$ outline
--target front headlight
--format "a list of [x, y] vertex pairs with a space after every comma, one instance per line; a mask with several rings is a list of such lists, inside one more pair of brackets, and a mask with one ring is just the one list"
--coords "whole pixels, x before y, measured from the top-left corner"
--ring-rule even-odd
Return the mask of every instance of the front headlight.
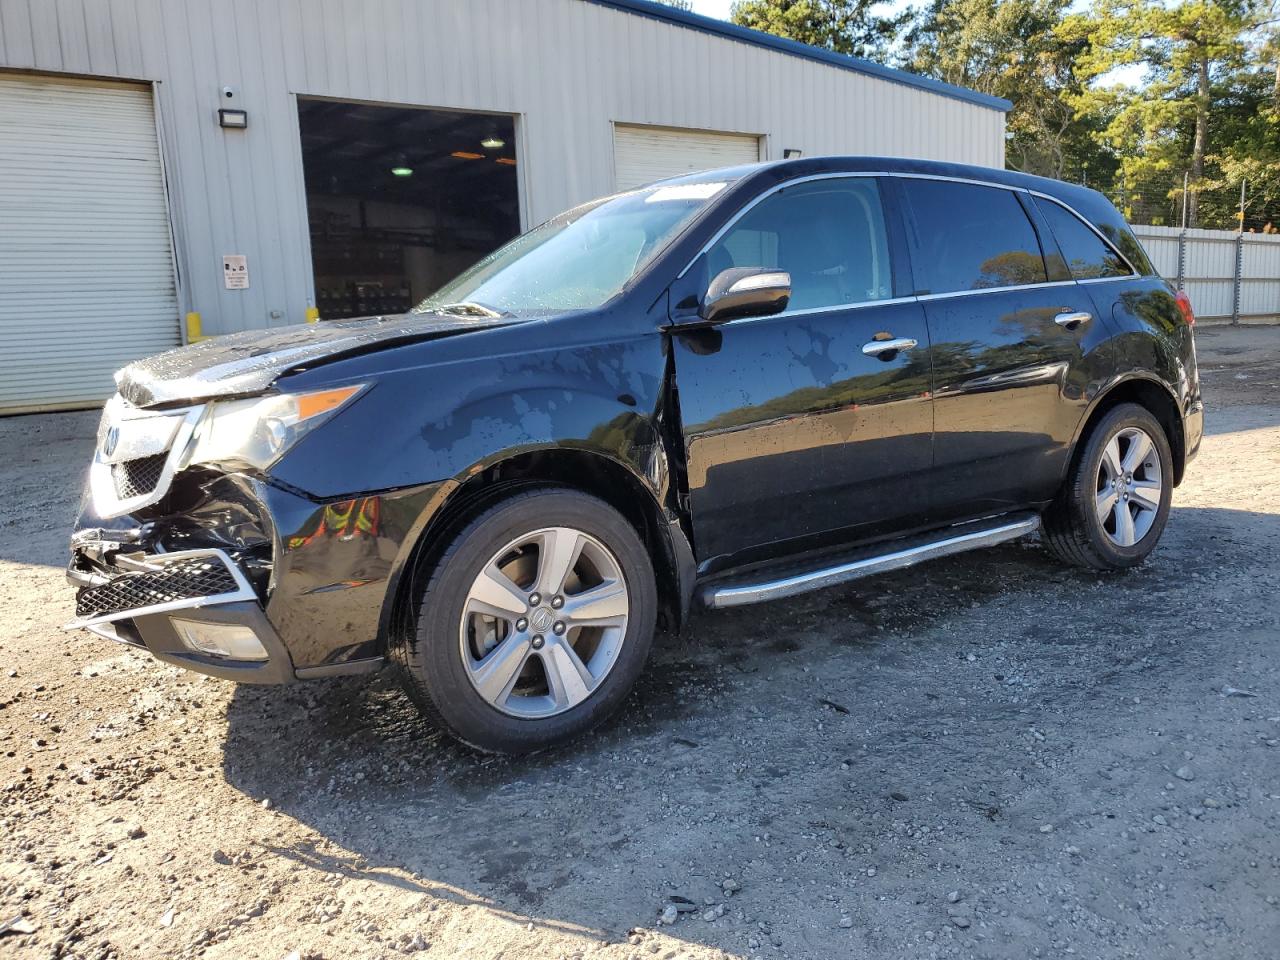
[[179, 470], [191, 464], [207, 464], [264, 470], [276, 461], [303, 436], [325, 421], [366, 387], [362, 384], [313, 392], [276, 394], [243, 400], [213, 402], [208, 405], [179, 464]]

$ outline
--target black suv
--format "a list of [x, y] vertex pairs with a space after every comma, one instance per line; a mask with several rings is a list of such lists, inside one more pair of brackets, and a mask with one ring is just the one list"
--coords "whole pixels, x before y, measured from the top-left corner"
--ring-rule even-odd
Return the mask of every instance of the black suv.
[[1098, 192], [998, 170], [880, 158], [820, 158], [715, 171], [659, 183], [576, 207], [498, 250], [407, 314], [224, 336], [126, 367], [103, 417], [70, 565], [80, 628], [145, 648], [164, 661], [238, 681], [277, 682], [373, 671], [393, 661], [420, 708], [454, 736], [485, 750], [521, 753], [590, 729], [619, 706], [645, 663], [656, 624], [679, 629], [694, 601], [717, 608], [778, 598], [1033, 533], [1064, 561], [1103, 570], [1137, 565], [1155, 546], [1204, 424], [1188, 301], [1160, 279], [1121, 216]]

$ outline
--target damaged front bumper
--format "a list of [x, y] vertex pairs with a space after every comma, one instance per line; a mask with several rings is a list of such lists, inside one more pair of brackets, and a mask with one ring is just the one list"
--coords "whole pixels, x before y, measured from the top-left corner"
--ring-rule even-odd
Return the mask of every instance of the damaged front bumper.
[[143, 648], [162, 661], [220, 678], [253, 683], [283, 683], [295, 679], [294, 665], [287, 648], [267, 618], [256, 591], [237, 562], [223, 549], [197, 549], [155, 554], [133, 551], [132, 544], [100, 536], [105, 531], [90, 530], [77, 532], [67, 579], [78, 588], [75, 619], [64, 626], [64, 630], [85, 629], [101, 637]]
[[371, 672], [384, 665], [398, 579], [426, 522], [453, 484], [437, 483], [339, 499], [319, 499], [262, 473], [188, 464], [185, 449], [199, 416], [195, 408], [151, 411], [135, 408], [116, 397], [106, 408], [84, 498], [72, 538], [68, 578], [77, 589], [76, 619], [66, 626], [146, 649], [161, 660], [226, 679], [263, 683]]

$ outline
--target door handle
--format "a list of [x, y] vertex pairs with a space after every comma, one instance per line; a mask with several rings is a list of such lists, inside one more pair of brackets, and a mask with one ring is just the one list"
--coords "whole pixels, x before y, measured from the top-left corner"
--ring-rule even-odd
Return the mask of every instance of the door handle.
[[1054, 321], [1056, 324], [1069, 330], [1073, 330], [1083, 324], [1089, 322], [1092, 318], [1091, 314], [1085, 311], [1063, 311], [1055, 316]]
[[865, 355], [878, 357], [883, 354], [912, 349], [918, 345], [918, 340], [911, 338], [895, 338], [883, 340], [872, 340], [863, 345], [862, 351]]

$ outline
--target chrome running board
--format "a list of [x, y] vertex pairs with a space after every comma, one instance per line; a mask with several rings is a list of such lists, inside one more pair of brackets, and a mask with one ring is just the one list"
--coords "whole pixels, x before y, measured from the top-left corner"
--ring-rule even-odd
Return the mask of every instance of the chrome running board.
[[[714, 608], [725, 608], [784, 598], [861, 578], [908, 567], [928, 560], [995, 545], [1031, 534], [1039, 530], [1040, 518], [1036, 513], [1010, 515], [958, 525], [927, 535], [930, 539], [914, 538], [896, 542], [897, 548], [887, 553], [869, 554], [864, 552], [852, 558], [847, 554], [838, 563], [798, 570], [783, 576], [774, 575], [768, 579], [746, 582], [740, 575], [720, 582], [711, 581], [698, 589], [698, 597], [704, 605]], [[877, 545], [881, 549], [894, 543]]]

